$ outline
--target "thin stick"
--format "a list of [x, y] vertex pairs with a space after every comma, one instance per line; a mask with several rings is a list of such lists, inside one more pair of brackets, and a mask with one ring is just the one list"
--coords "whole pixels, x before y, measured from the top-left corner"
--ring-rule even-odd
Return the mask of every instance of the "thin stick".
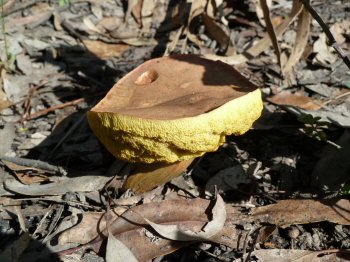
[[24, 118], [23, 118], [19, 121], [29, 120], [40, 117], [58, 109], [61, 109], [68, 106], [72, 106], [80, 103], [86, 101], [87, 98], [89, 98], [103, 95], [107, 92], [100, 92], [95, 94], [80, 98], [64, 103], [52, 106], [48, 108], [42, 110], [30, 115], [28, 115]]
[[21, 158], [16, 157], [0, 156], [0, 160], [3, 160], [8, 161], [15, 164], [23, 166], [36, 168], [49, 171], [52, 171], [56, 173], [60, 174], [64, 176], [68, 174], [67, 173], [62, 167], [52, 165], [42, 161], [38, 160]]
[[72, 106], [80, 103], [85, 101], [85, 98], [80, 98], [78, 99], [64, 103], [57, 105], [52, 106], [48, 108], [37, 112], [33, 114], [29, 115], [24, 118], [24, 120], [30, 120], [47, 114], [58, 109], [61, 109], [68, 106]]
[[329, 28], [328, 27], [322, 19], [309, 3], [309, 0], [300, 0], [304, 6], [312, 16], [319, 24], [327, 36], [329, 45], [333, 47], [342, 59], [349, 69], [350, 69], [350, 58], [347, 56], [345, 54], [343, 50], [337, 43]]
[[26, 98], [24, 103], [25, 111], [23, 115], [22, 116], [23, 121], [26, 117], [30, 115], [29, 113], [31, 105], [31, 99], [33, 95], [38, 89], [42, 87], [48, 83], [48, 81], [45, 81], [39, 85], [35, 86], [33, 86], [29, 89], [28, 94]]
[[339, 95], [336, 97], [332, 99], [330, 99], [322, 104], [322, 106], [325, 106], [332, 102], [336, 101], [337, 100], [346, 96], [350, 95], [350, 91], [348, 91], [344, 93]]

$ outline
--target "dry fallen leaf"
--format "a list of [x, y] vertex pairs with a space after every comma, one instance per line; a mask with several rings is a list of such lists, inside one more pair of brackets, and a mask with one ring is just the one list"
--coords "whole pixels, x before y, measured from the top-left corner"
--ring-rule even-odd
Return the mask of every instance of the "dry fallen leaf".
[[323, 65], [324, 66], [331, 66], [338, 58], [338, 57], [333, 48], [327, 44], [327, 39], [325, 33], [321, 33], [319, 36], [319, 39], [315, 42], [313, 46], [313, 50], [316, 54], [315, 58], [313, 60], [314, 63]]
[[51, 180], [46, 176], [41, 174], [35, 174], [33, 175], [20, 172], [14, 172], [14, 174], [20, 182], [26, 185], [30, 185], [32, 184], [39, 183]]
[[203, 42], [200, 40], [198, 38], [194, 32], [192, 32], [192, 22], [195, 21], [195, 18], [203, 13], [205, 9], [206, 3], [208, 1], [202, 0], [192, 1], [189, 17], [188, 20], [188, 30], [186, 30], [186, 34], [188, 39], [199, 47], [204, 46]]
[[93, 54], [97, 57], [101, 59], [106, 59], [120, 56], [121, 54], [130, 48], [131, 47], [125, 44], [111, 44], [96, 40], [89, 40], [85, 39], [84, 41], [83, 39], [83, 43], [89, 52]]
[[[111, 17], [104, 17], [100, 20], [96, 26], [99, 30], [104, 32], [107, 31], [112, 31], [117, 30], [118, 27], [123, 23], [123, 19], [120, 17], [113, 16]], [[84, 42], [86, 39], [83, 41]]]
[[335, 200], [303, 200], [291, 199], [289, 200], [282, 200], [275, 204], [265, 206], [254, 209], [251, 214], [253, 218], [272, 224], [279, 225], [302, 224], [325, 221], [345, 225], [350, 225], [350, 201], [345, 199]]
[[106, 262], [126, 262], [124, 261], [133, 262], [138, 262], [138, 261], [131, 251], [122, 242], [117, 239], [111, 234], [109, 233], [107, 242], [106, 253]]
[[[153, 230], [149, 230], [149, 226], [145, 221], [143, 216], [160, 225], [175, 225], [184, 230], [196, 232], [201, 231], [206, 224], [210, 227], [209, 230], [210, 235], [220, 227], [224, 217], [222, 215], [226, 213], [222, 202], [215, 206], [214, 215], [218, 213], [222, 214], [218, 218], [213, 217], [214, 222], [210, 223], [208, 220], [207, 209], [210, 208], [211, 201], [199, 198], [191, 200], [180, 198], [179, 199], [165, 200], [158, 203], [154, 202], [137, 206], [130, 209], [121, 215], [113, 215], [109, 221], [113, 221], [109, 226], [109, 231], [120, 241], [129, 248], [138, 260], [143, 261], [151, 259], [174, 251], [183, 246], [193, 243], [193, 241], [187, 242], [173, 241], [168, 239], [164, 239]], [[107, 230], [102, 228], [103, 224], [92, 223], [89, 230], [87, 222], [82, 226], [78, 225], [68, 230], [61, 235], [58, 242], [63, 245], [68, 242], [80, 243], [81, 232], [86, 232], [91, 236], [99, 236], [98, 238], [85, 246], [98, 252], [103, 241], [108, 235]], [[240, 231], [234, 226], [232, 222], [227, 221], [220, 232], [206, 240], [230, 246], [232, 248], [236, 248], [243, 245], [243, 239], [239, 240]], [[93, 221], [102, 221], [100, 213], [100, 219], [97, 215], [92, 218]], [[228, 212], [233, 216], [232, 209], [228, 208]], [[85, 237], [84, 243], [87, 238]]]
[[[113, 221], [109, 226], [109, 231], [131, 251], [138, 260], [145, 261], [174, 251], [193, 242], [175, 241], [163, 238], [154, 231], [150, 229], [144, 219], [146, 217], [158, 225], [164, 226], [173, 225], [185, 232], [191, 231], [196, 232], [202, 230], [208, 222], [207, 210], [210, 206], [210, 201], [198, 198], [189, 200], [180, 198], [140, 205], [132, 208], [125, 212], [121, 210], [116, 210], [109, 221]], [[280, 226], [327, 221], [344, 225], [350, 225], [350, 201], [345, 199], [339, 200], [283, 200], [275, 204], [256, 208], [248, 215], [226, 204], [227, 220], [219, 233], [206, 240], [222, 244], [234, 249], [241, 249], [245, 239], [239, 236], [243, 233], [237, 226], [245, 222], [254, 222], [258, 224], [270, 224]], [[108, 235], [101, 213], [86, 214], [87, 218], [79, 224], [63, 233], [58, 240], [62, 245], [68, 242], [85, 243], [94, 237], [99, 236], [93, 241], [85, 245], [84, 248], [92, 248], [95, 252], [99, 251], [103, 241]], [[275, 227], [268, 227], [260, 233], [260, 242], [267, 238], [273, 231]], [[222, 203], [213, 210], [215, 221], [215, 213], [222, 211]], [[179, 238], [173, 234], [180, 231], [173, 231], [171, 238]], [[185, 234], [186, 239], [191, 239]]]
[[268, 101], [274, 104], [282, 106], [286, 105], [287, 106], [293, 106], [308, 110], [317, 110], [321, 108], [321, 103], [317, 103], [312, 99], [308, 97], [301, 94], [294, 94], [284, 91], [286, 92], [281, 92], [277, 94], [267, 98]]
[[309, 33], [310, 31], [311, 17], [309, 12], [304, 8], [303, 9], [301, 13], [300, 13], [298, 17], [297, 34], [295, 39], [295, 43], [293, 47], [292, 52], [288, 59], [287, 63], [284, 66], [283, 71], [285, 75], [287, 75], [295, 64], [297, 63], [302, 56], [305, 49], [307, 45]]
[[244, 55], [240, 54], [229, 56], [222, 56], [210, 54], [204, 54], [203, 56], [208, 59], [216, 61], [218, 60], [228, 64], [231, 65], [238, 65], [243, 63], [247, 61], [247, 59]]
[[217, 24], [215, 20], [205, 13], [202, 13], [203, 22], [207, 30], [209, 35], [217, 41], [220, 45], [222, 49], [227, 50], [228, 48], [231, 44], [231, 40], [228, 34], [222, 29], [220, 25]]
[[[302, 10], [302, 3], [298, 0], [293, 0], [293, 5], [290, 13], [288, 17], [283, 20], [275, 29], [276, 38], [277, 37], [281, 36]], [[256, 44], [249, 48], [246, 52], [249, 56], [256, 57], [270, 46], [272, 42], [268, 34], [269, 33], [266, 33], [263, 38], [259, 40]]]
[[[260, 0], [254, 0], [254, 5], [256, 9], [256, 14], [258, 18], [261, 25], [265, 27], [266, 27], [266, 24], [264, 19], [264, 15]], [[267, 0], [267, 5], [269, 9], [271, 8], [272, 4], [272, 0]]]
[[164, 237], [168, 239], [179, 241], [203, 241], [210, 240], [210, 238], [220, 232], [224, 226], [226, 219], [226, 211], [224, 202], [221, 196], [217, 195], [216, 202], [212, 210], [212, 215], [213, 219], [205, 225], [203, 229], [199, 232], [195, 232], [187, 230], [183, 230], [177, 225], [163, 225], [155, 223], [151, 221], [146, 218], [145, 219], [152, 227], [157, 233]]
[[269, 7], [267, 3], [267, 0], [260, 0], [260, 3], [263, 13], [267, 31], [270, 38], [276, 54], [277, 60], [281, 70], [282, 75], [283, 75], [283, 71], [282, 70], [283, 66], [281, 60], [281, 52], [277, 37], [274, 26], [271, 19]]
[[[350, 259], [350, 254], [348, 250], [338, 250], [336, 249], [330, 250], [314, 251], [304, 250], [282, 249], [262, 249], [260, 250], [256, 250], [249, 254], [250, 257], [254, 256], [259, 262], [268, 262], [272, 261], [289, 262], [293, 261], [294, 262], [318, 262], [339, 261], [346, 261], [344, 259]], [[238, 259], [233, 262], [238, 262], [242, 261], [242, 259]], [[242, 258], [245, 259], [247, 258], [247, 255]]]
[[111, 179], [110, 177], [98, 176], [82, 176], [84, 177], [70, 178], [66, 178], [68, 177], [61, 178], [58, 182], [40, 185], [32, 184], [34, 185], [25, 185], [13, 179], [4, 181], [4, 188], [9, 191], [24, 195], [30, 196], [51, 195], [62, 195], [68, 192], [86, 192], [98, 190], [102, 189], [107, 182]]
[[100, 34], [103, 34], [104, 33], [101, 29], [96, 26], [90, 18], [86, 17], [84, 17], [83, 20], [83, 22], [86, 28], [92, 32]]
[[330, 28], [330, 30], [332, 33], [336, 41], [339, 45], [346, 45], [346, 36], [349, 35], [350, 35], [350, 23], [349, 19], [345, 19], [345, 20], [339, 22], [335, 22]]
[[0, 112], [6, 108], [7, 108], [12, 104], [7, 98], [5, 93], [0, 89]]

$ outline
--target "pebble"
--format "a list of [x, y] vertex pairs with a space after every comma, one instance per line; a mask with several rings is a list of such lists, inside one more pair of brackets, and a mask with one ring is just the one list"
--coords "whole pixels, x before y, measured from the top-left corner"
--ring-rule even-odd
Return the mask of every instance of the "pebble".
[[293, 226], [289, 228], [287, 232], [288, 236], [292, 239], [296, 239], [300, 234], [300, 232], [298, 228]]

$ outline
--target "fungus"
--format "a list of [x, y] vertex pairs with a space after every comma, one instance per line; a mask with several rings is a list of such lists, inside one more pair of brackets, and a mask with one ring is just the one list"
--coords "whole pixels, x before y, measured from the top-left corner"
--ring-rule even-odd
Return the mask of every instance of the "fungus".
[[191, 159], [201, 156], [205, 153], [216, 151], [225, 141], [225, 137], [229, 135], [240, 135], [249, 130], [255, 120], [259, 118], [263, 107], [260, 90], [237, 71], [227, 64], [202, 58], [194, 55], [176, 55], [149, 60], [129, 73], [117, 82], [108, 93], [87, 115], [89, 123], [93, 131], [102, 143], [116, 158], [135, 163], [161, 163], [168, 164]]

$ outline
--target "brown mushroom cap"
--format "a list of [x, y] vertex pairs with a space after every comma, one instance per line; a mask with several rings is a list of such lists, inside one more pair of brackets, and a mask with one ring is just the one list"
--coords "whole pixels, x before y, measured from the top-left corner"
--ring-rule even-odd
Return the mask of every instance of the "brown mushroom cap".
[[175, 55], [177, 56], [164, 57], [151, 60], [138, 67], [121, 79], [109, 92], [88, 114], [89, 122], [93, 130], [103, 143], [116, 157], [133, 162], [173, 162], [199, 156], [208, 151], [213, 151], [224, 142], [226, 134], [241, 134], [247, 131], [255, 120], [259, 117], [262, 109], [262, 104], [260, 90], [230, 66], [221, 62], [209, 60], [193, 55]]

